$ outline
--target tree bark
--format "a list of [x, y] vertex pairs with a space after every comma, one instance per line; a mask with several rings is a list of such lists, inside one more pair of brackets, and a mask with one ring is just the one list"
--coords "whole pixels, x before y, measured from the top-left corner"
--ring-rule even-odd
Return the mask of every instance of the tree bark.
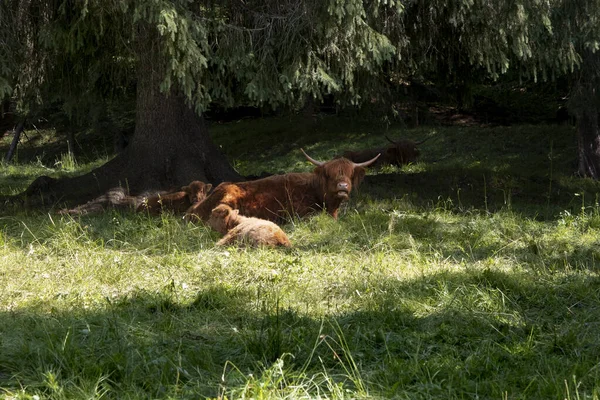
[[577, 123], [578, 167], [578, 172], [581, 176], [588, 177], [595, 179], [600, 179], [600, 127], [599, 120], [600, 88], [600, 55], [586, 50], [583, 54], [583, 60], [579, 78], [575, 83], [569, 105], [572, 114], [576, 116]]
[[[46, 202], [61, 202], [67, 205], [82, 204], [119, 187], [124, 188], [126, 194], [135, 195], [153, 193], [183, 186], [194, 180], [198, 180], [216, 185], [224, 181], [238, 181], [243, 178], [230, 166], [227, 160], [211, 140], [202, 116], [195, 113], [187, 103], [185, 97], [173, 88], [167, 93], [161, 92], [160, 85], [163, 81], [166, 61], [157, 48], [158, 34], [153, 30], [148, 29], [144, 33], [141, 28], [140, 38], [136, 43], [138, 53], [136, 107], [136, 120], [135, 131], [128, 147], [114, 158], [102, 166], [80, 177], [61, 179], [44, 186], [43, 190], [28, 190], [23, 194], [41, 193]], [[28, 199], [28, 204], [36, 204], [32, 199]]]
[[13, 156], [19, 142], [20, 136], [23, 131], [24, 127], [24, 123], [25, 122], [21, 121], [14, 130], [14, 136], [8, 151], [5, 157], [5, 162], [10, 162]]
[[[582, 176], [589, 177], [595, 179], [600, 179], [600, 141], [599, 118], [598, 107], [592, 100], [589, 105], [585, 106], [578, 110], [577, 115], [578, 164], [578, 173]], [[590, 87], [583, 89], [590, 94], [590, 98], [594, 95], [596, 90]]]

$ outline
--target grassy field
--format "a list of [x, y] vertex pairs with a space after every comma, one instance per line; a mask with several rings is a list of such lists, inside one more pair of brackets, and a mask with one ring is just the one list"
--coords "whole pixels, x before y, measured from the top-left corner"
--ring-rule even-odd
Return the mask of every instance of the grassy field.
[[[159, 217], [115, 212], [77, 218], [42, 211], [1, 209], [0, 220], [0, 396], [12, 399], [137, 398], [289, 398], [510, 399], [600, 399], [600, 183], [576, 177], [574, 128], [567, 126], [467, 127], [380, 128], [328, 116], [308, 123], [291, 117], [212, 124], [213, 137], [241, 173], [308, 171], [312, 168], [297, 149], [301, 146], [317, 159], [329, 159], [343, 150], [386, 144], [384, 136], [428, 139], [422, 146], [422, 159], [414, 165], [372, 171], [335, 221], [323, 214], [283, 226], [295, 247], [289, 250], [214, 248], [218, 235], [201, 224], [185, 224], [172, 214]], [[98, 161], [78, 165], [60, 152], [35, 157], [34, 145], [23, 144], [18, 165], [0, 165], [0, 191], [4, 194], [17, 193], [39, 174], [58, 176], [83, 172], [111, 156], [96, 146]], [[10, 138], [0, 141], [2, 151]]]

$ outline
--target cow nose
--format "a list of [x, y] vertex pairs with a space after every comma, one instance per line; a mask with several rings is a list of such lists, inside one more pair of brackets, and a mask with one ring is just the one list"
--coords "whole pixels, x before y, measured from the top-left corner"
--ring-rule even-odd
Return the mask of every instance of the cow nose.
[[348, 183], [344, 182], [339, 182], [337, 185], [337, 190], [349, 191], [348, 190], [349, 186]]

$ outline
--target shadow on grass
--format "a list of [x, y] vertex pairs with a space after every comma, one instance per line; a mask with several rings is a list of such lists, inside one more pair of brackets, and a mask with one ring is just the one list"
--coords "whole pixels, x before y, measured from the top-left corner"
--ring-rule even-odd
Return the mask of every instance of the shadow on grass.
[[600, 183], [587, 180], [554, 180], [533, 176], [512, 176], [486, 168], [476, 167], [471, 168], [454, 167], [410, 173], [391, 173], [366, 176], [360, 191], [376, 200], [400, 199], [406, 197], [420, 207], [436, 208], [441, 205], [445, 208], [449, 207], [457, 212], [469, 211], [474, 209], [493, 213], [505, 208], [519, 213], [526, 217], [547, 220], [555, 220], [561, 211], [568, 210], [577, 214], [582, 208], [597, 205], [600, 194]]
[[[557, 398], [564, 394], [565, 384], [576, 376], [578, 393], [586, 397], [598, 389], [597, 355], [599, 350], [600, 279], [588, 276], [540, 283], [535, 276], [485, 270], [473, 273], [444, 272], [408, 281], [380, 280], [347, 285], [346, 301], [352, 299], [355, 310], [315, 317], [296, 308], [282, 306], [287, 300], [283, 294], [222, 286], [205, 289], [191, 302], [180, 301], [175, 289], [167, 285], [161, 293], [150, 293], [140, 290], [127, 297], [108, 299], [90, 309], [76, 307], [64, 312], [45, 305], [42, 309], [16, 309], [0, 312], [0, 388], [9, 393], [24, 392], [58, 398], [84, 395], [87, 387], [106, 392], [110, 397], [194, 398], [200, 396], [214, 397], [232, 390], [247, 390], [251, 381], [274, 391], [312, 382], [310, 377], [324, 374], [351, 391], [364, 384], [375, 397], [462, 398], [476, 394], [484, 398], [501, 398], [505, 392], [512, 396], [531, 398]], [[271, 365], [286, 354], [292, 354], [281, 371], [286, 378], [275, 383], [261, 377]], [[313, 397], [328, 388], [313, 388]]]

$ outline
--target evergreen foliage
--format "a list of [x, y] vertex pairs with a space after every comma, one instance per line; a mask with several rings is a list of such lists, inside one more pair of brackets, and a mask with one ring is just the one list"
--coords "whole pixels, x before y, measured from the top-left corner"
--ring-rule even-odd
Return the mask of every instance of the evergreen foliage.
[[[600, 0], [501, 0], [492, 2], [480, 0], [325, 0], [204, 1], [172, 0], [86, 0], [8, 0], [0, 3], [0, 36], [6, 43], [0, 55], [0, 98], [12, 97], [21, 112], [32, 114], [41, 106], [58, 105], [72, 118], [107, 114], [108, 101], [129, 92], [136, 85], [136, 131], [131, 142], [133, 150], [107, 169], [95, 173], [128, 181], [140, 190], [167, 185], [167, 182], [148, 182], [146, 170], [159, 168], [151, 161], [180, 159], [183, 149], [195, 148], [214, 156], [209, 160], [189, 152], [179, 170], [158, 171], [152, 176], [168, 176], [182, 184], [198, 177], [217, 183], [239, 178], [209, 141], [199, 115], [211, 107], [228, 108], [242, 105], [298, 108], [328, 96], [339, 106], [394, 102], [394, 88], [407, 82], [442, 84], [453, 92], [460, 108], [471, 105], [473, 84], [507, 74], [535, 81], [567, 76], [574, 85], [570, 111], [578, 119], [579, 174], [600, 180], [600, 131], [598, 127], [598, 70], [593, 68], [600, 46]], [[144, 165], [126, 160], [140, 159], [146, 153]], [[188, 132], [190, 136], [174, 137], [172, 132]], [[106, 180], [101, 188], [117, 184]], [[155, 149], [151, 155], [143, 148]]]
[[526, 77], [547, 79], [572, 72], [579, 66], [584, 49], [595, 51], [600, 47], [600, 2], [596, 0], [574, 2], [563, 0], [478, 1], [474, 0], [432, 1], [297, 0], [248, 2], [100, 0], [79, 1], [11, 0], [2, 2], [0, 35], [3, 41], [0, 65], [0, 97], [11, 94], [26, 104], [63, 98], [71, 109], [83, 101], [115, 94], [134, 78], [136, 47], [141, 23], [155, 28], [161, 38], [155, 45], [167, 64], [161, 89], [166, 92], [175, 85], [200, 112], [213, 104], [232, 106], [243, 104], [276, 106], [301, 104], [309, 97], [318, 99], [327, 94], [335, 94], [340, 103], [360, 103], [390, 81], [424, 76], [463, 80], [479, 70], [482, 76], [496, 78], [513, 67]]

